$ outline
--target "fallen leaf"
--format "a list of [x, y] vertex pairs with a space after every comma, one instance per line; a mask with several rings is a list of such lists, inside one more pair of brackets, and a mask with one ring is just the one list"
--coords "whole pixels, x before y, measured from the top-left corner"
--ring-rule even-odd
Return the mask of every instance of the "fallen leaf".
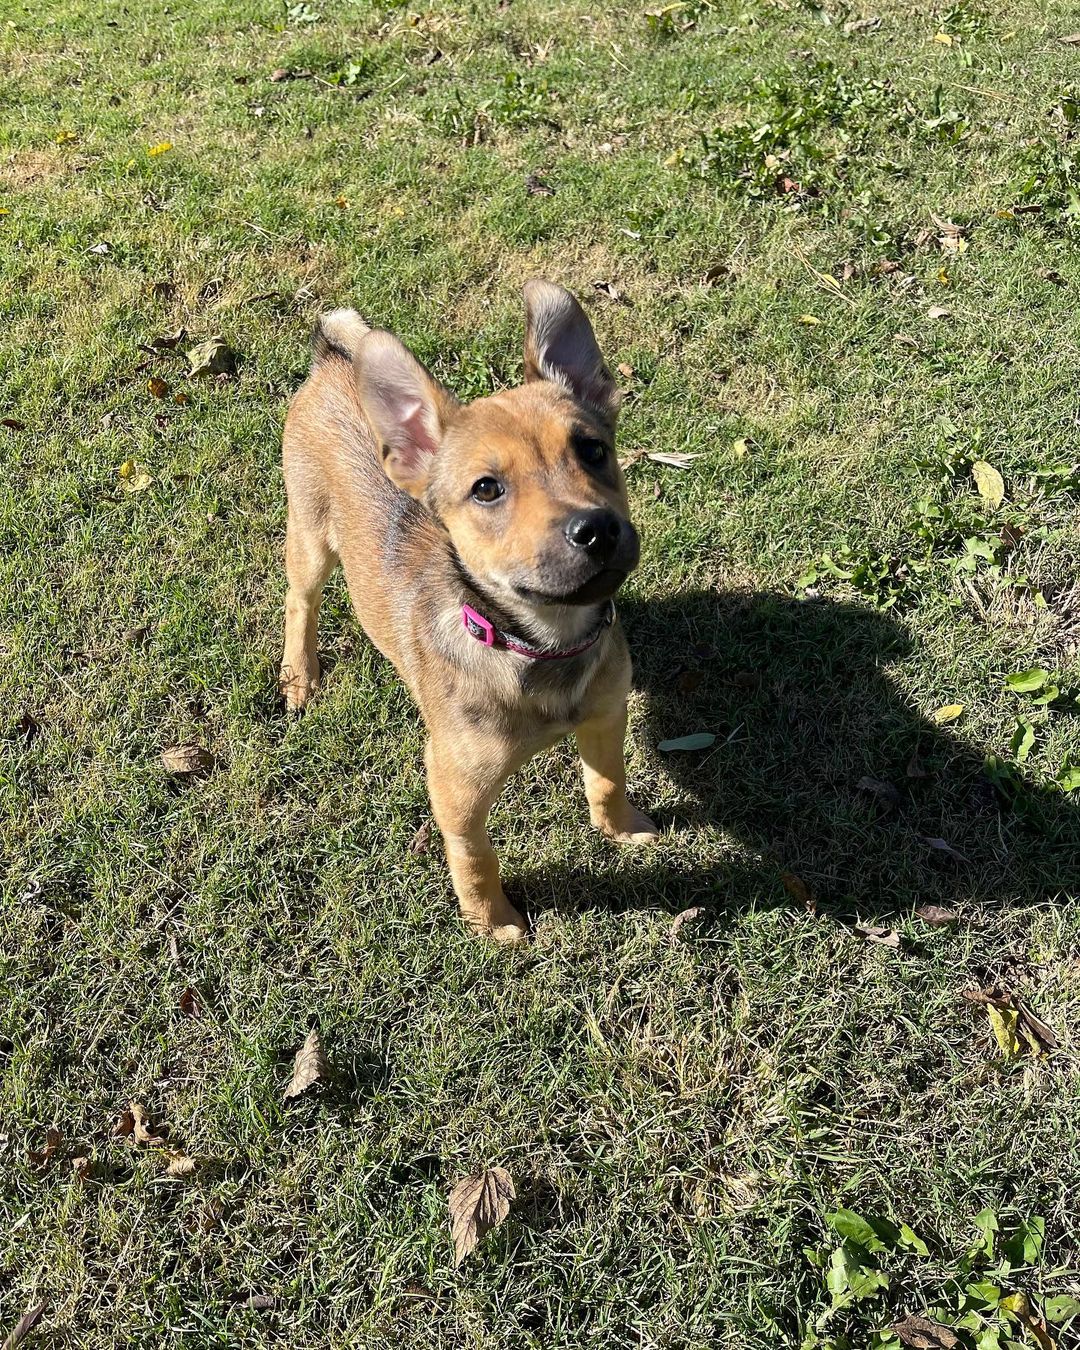
[[1000, 1007], [991, 1003], [987, 1003], [987, 1013], [994, 1036], [1006, 1060], [1017, 1057], [1023, 1048], [1017, 1034], [1018, 1012], [1014, 1009]]
[[686, 924], [697, 920], [705, 911], [703, 907], [691, 907], [677, 914], [673, 919], [670, 926], [669, 937], [671, 942], [675, 943], [682, 927]]
[[193, 744], [184, 744], [165, 747], [161, 752], [161, 763], [167, 772], [176, 776], [196, 776], [206, 774], [212, 770], [216, 762], [214, 755], [199, 745]]
[[168, 152], [173, 148], [171, 142], [163, 141], [149, 147], [147, 152], [150, 157], [157, 157]]
[[684, 453], [650, 452], [644, 457], [652, 462], [671, 467], [685, 469], [694, 461], [699, 458], [704, 457], [704, 453]]
[[749, 446], [747, 440], [743, 438], [739, 438], [734, 441], [731, 446], [731, 452], [738, 458], [742, 458], [747, 456], [749, 452]]
[[889, 275], [903, 270], [900, 262], [892, 259], [884, 259], [877, 262], [872, 270], [878, 275]]
[[224, 1208], [221, 1202], [215, 1198], [211, 1198], [200, 1208], [196, 1220], [199, 1229], [205, 1233], [211, 1232], [219, 1225], [224, 1212]]
[[169, 394], [169, 387], [165, 380], [158, 377], [153, 377], [148, 380], [148, 389], [151, 395], [158, 399], [163, 399]]
[[197, 1162], [181, 1150], [168, 1150], [167, 1155], [169, 1160], [166, 1169], [165, 1175], [171, 1178], [178, 1179], [192, 1175], [196, 1171]]
[[246, 1296], [242, 1295], [234, 1300], [233, 1306], [241, 1306], [258, 1311], [264, 1311], [271, 1310], [277, 1306], [277, 1298], [271, 1295], [254, 1293]]
[[1005, 494], [1005, 484], [999, 471], [986, 461], [978, 460], [972, 464], [972, 475], [980, 496], [993, 511], [1002, 505]]
[[963, 714], [965, 705], [958, 703], [940, 706], [932, 714], [932, 721], [938, 725], [945, 725], [955, 722]]
[[1056, 1343], [1049, 1332], [1045, 1319], [1036, 1312], [1028, 1296], [1022, 1292], [1017, 1292], [1001, 1299], [999, 1306], [1014, 1316], [1024, 1327], [1041, 1350], [1056, 1350]]
[[499, 1166], [464, 1179], [453, 1188], [448, 1200], [455, 1257], [455, 1265], [459, 1265], [475, 1248], [484, 1236], [504, 1221], [516, 1196], [514, 1185], [509, 1172]]
[[900, 936], [896, 930], [858, 925], [853, 925], [852, 932], [870, 942], [897, 950], [901, 944]]
[[1040, 278], [1058, 286], [1063, 286], [1067, 283], [1061, 273], [1054, 269], [1046, 268], [1038, 269], [1037, 274]]
[[19, 419], [12, 417], [4, 417], [0, 419], [0, 425], [14, 431], [22, 431], [26, 429], [26, 424]]
[[891, 1329], [904, 1345], [916, 1350], [952, 1350], [961, 1344], [953, 1329], [919, 1315], [909, 1314], [904, 1320], [893, 1325]]
[[915, 748], [908, 761], [905, 772], [907, 778], [914, 780], [925, 780], [932, 777], [931, 773], [924, 768], [921, 761], [919, 747]]
[[714, 744], [716, 737], [713, 733], [694, 733], [682, 737], [661, 741], [657, 748], [662, 752], [681, 751], [689, 751], [705, 749]]
[[278, 67], [273, 70], [269, 76], [269, 81], [275, 83], [284, 81], [290, 79], [291, 73], [288, 68]]
[[529, 195], [550, 196], [555, 195], [555, 189], [534, 173], [529, 173], [525, 179], [525, 187]]
[[41, 1319], [47, 1304], [43, 1302], [27, 1311], [6, 1338], [0, 1347], [0, 1350], [15, 1350]]
[[43, 1170], [48, 1168], [60, 1149], [63, 1141], [61, 1132], [55, 1127], [49, 1126], [46, 1131], [46, 1136], [43, 1148], [39, 1150], [28, 1150], [28, 1159], [33, 1166]]
[[432, 820], [425, 820], [416, 831], [409, 845], [410, 852], [417, 854], [424, 854], [429, 851], [432, 834]]
[[786, 870], [780, 872], [780, 879], [785, 891], [811, 914], [816, 914], [817, 910], [816, 901], [809, 887], [798, 875]]
[[931, 306], [926, 312], [929, 319], [941, 319], [952, 318], [952, 312], [946, 308], [939, 306]]
[[891, 783], [868, 776], [864, 776], [857, 784], [857, 790], [868, 793], [876, 798], [889, 810], [897, 809], [901, 803], [901, 796], [896, 787]]
[[676, 681], [677, 691], [682, 694], [692, 694], [701, 686], [704, 677], [699, 670], [691, 669], [685, 669], [680, 672]]
[[609, 281], [599, 280], [592, 281], [593, 289], [614, 303], [628, 303], [627, 299], [615, 284]]
[[191, 367], [189, 373], [192, 378], [208, 375], [232, 374], [235, 370], [236, 364], [235, 354], [220, 335], [215, 335], [188, 351], [187, 356]]
[[72, 1171], [74, 1179], [82, 1185], [86, 1185], [91, 1179], [92, 1171], [92, 1160], [89, 1156], [83, 1155], [72, 1159]]
[[1006, 523], [1001, 526], [999, 535], [1001, 543], [1007, 550], [1011, 551], [1018, 547], [1026, 531], [1022, 527]]
[[1026, 1004], [1017, 1001], [1016, 1005], [1020, 1020], [1020, 1028], [1026, 1035], [1036, 1053], [1045, 1053], [1057, 1047], [1058, 1043], [1057, 1037], [1051, 1027], [1033, 1014]]
[[798, 322], [805, 325], [813, 326], [820, 325], [822, 321], [816, 316], [807, 313], [799, 316]]
[[127, 492], [132, 494], [142, 492], [152, 484], [154, 480], [147, 469], [133, 460], [126, 460], [119, 468], [117, 472], [121, 487]]
[[874, 16], [849, 21], [843, 25], [843, 32], [847, 34], [858, 34], [872, 31], [880, 26], [881, 22], [880, 17]]
[[128, 1108], [133, 1121], [133, 1132], [136, 1143], [154, 1146], [163, 1146], [167, 1144], [167, 1127], [155, 1123], [143, 1104], [132, 1101]]
[[180, 328], [175, 333], [162, 335], [152, 338], [148, 345], [157, 350], [172, 350], [181, 345], [187, 339], [187, 333], [184, 328]]
[[717, 263], [710, 266], [704, 274], [702, 280], [705, 285], [714, 286], [721, 281], [728, 280], [734, 276], [734, 272], [728, 263]]
[[192, 1018], [197, 1018], [201, 1017], [202, 1009], [198, 997], [194, 990], [190, 988], [186, 988], [181, 995], [178, 1002], [180, 1012], [185, 1016]]
[[941, 31], [934, 35], [932, 40], [936, 43], [946, 46], [951, 46], [954, 42], [953, 36], [943, 31]]
[[968, 241], [958, 234], [947, 234], [938, 237], [938, 242], [943, 252], [952, 255], [957, 255], [966, 251], [968, 247]]
[[174, 395], [173, 401], [176, 405], [186, 405], [190, 401], [187, 393], [180, 391]]
[[620, 362], [617, 367], [617, 372], [626, 379], [632, 379], [635, 373], [633, 366], [625, 362]]
[[111, 246], [108, 241], [102, 240], [90, 246], [86, 249], [86, 253], [90, 255], [101, 256], [107, 256], [111, 251]]
[[135, 1126], [134, 1115], [130, 1109], [122, 1112], [115, 1122], [111, 1133], [113, 1138], [124, 1138], [133, 1134]]
[[915, 915], [931, 926], [945, 926], [958, 921], [958, 913], [936, 905], [929, 904], [920, 906], [915, 909]]
[[16, 726], [15, 730], [25, 749], [29, 749], [40, 734], [41, 729], [40, 724], [33, 715], [28, 712], [23, 714]]
[[1061, 44], [1068, 45], [1080, 45], [1080, 32], [1059, 37], [1058, 40]]
[[917, 836], [926, 846], [935, 851], [940, 852], [959, 862], [967, 863], [968, 859], [941, 837], [921, 836]]
[[297, 1052], [295, 1056], [292, 1076], [283, 1094], [285, 1100], [300, 1096], [317, 1082], [325, 1080], [329, 1075], [329, 1065], [323, 1050], [321, 1039], [318, 1030], [312, 1027], [303, 1045]]

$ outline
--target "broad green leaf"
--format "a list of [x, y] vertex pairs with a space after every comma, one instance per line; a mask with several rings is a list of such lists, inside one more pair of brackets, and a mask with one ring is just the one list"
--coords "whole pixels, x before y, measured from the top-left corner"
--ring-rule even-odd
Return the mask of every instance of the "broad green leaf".
[[991, 509], [995, 510], [1002, 504], [1005, 494], [1005, 484], [998, 470], [984, 460], [978, 460], [972, 464], [972, 475], [979, 494]]
[[1006, 679], [1007, 686], [1015, 692], [1026, 693], [1033, 693], [1043, 689], [1049, 679], [1049, 672], [1042, 668], [1029, 668], [1029, 669], [1008, 675]]
[[1063, 791], [1070, 792], [1080, 790], [1080, 766], [1065, 765], [1062, 769], [1056, 781]]
[[1053, 1296], [1044, 1300], [1043, 1307], [1043, 1314], [1047, 1321], [1055, 1324], [1064, 1322], [1080, 1316], [1080, 1299], [1067, 1294]]
[[1019, 1222], [1015, 1230], [1000, 1241], [1000, 1249], [1014, 1266], [1031, 1266], [1037, 1261], [1042, 1248], [1045, 1232], [1045, 1219], [1037, 1216]]
[[999, 1329], [995, 1327], [987, 1327], [980, 1334], [975, 1342], [976, 1350], [1002, 1350]]
[[690, 751], [704, 749], [713, 745], [716, 739], [715, 735], [711, 733], [696, 733], [659, 742], [658, 749], [663, 752], [680, 751]]
[[874, 1297], [889, 1286], [889, 1275], [865, 1263], [866, 1252], [861, 1251], [854, 1243], [846, 1242], [833, 1252], [827, 1279], [827, 1285], [831, 1294], [834, 1308], [845, 1306], [853, 1300], [863, 1300]]
[[1025, 762], [1035, 742], [1035, 734], [1034, 725], [1026, 718], [1022, 716], [1016, 718], [1016, 726], [1010, 742], [1011, 752], [1019, 764]]
[[982, 1236], [982, 1240], [977, 1249], [983, 1252], [988, 1259], [993, 1259], [994, 1251], [995, 1236], [1000, 1230], [1000, 1224], [997, 1216], [992, 1209], [986, 1208], [975, 1216], [974, 1222]]
[[837, 1211], [826, 1215], [826, 1221], [843, 1239], [855, 1242], [872, 1252], [885, 1251], [885, 1245], [869, 1220], [847, 1209], [842, 1208]]
[[977, 1281], [968, 1284], [965, 1288], [965, 1294], [969, 1300], [981, 1308], [995, 1308], [1000, 1301], [1002, 1292], [1000, 1287], [988, 1281]]
[[929, 1257], [930, 1253], [927, 1245], [924, 1240], [915, 1233], [906, 1223], [901, 1223], [899, 1230], [899, 1240], [900, 1244], [922, 1256]]

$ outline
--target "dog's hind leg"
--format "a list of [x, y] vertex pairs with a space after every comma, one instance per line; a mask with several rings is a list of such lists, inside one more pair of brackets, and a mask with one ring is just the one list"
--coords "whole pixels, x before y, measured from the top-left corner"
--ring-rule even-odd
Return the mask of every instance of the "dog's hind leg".
[[294, 509], [290, 509], [286, 536], [286, 567], [288, 586], [285, 604], [285, 630], [284, 651], [280, 674], [280, 685], [289, 711], [300, 711], [318, 686], [320, 669], [317, 652], [318, 618], [323, 588], [338, 559], [320, 526], [302, 519]]

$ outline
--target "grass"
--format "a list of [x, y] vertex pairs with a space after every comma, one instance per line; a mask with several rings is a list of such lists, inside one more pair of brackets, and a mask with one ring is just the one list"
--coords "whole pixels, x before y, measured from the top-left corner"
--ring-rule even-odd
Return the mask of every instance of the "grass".
[[[992, 1350], [995, 1304], [949, 1285], [987, 1207], [1008, 1225], [1044, 1217], [1046, 1239], [997, 1281], [1034, 1299], [1080, 1293], [1076, 1028], [1080, 1003], [1077, 748], [1080, 647], [1075, 65], [1066, 5], [699, 3], [651, 15], [631, 5], [272, 3], [48, 3], [9, 8], [0, 35], [0, 410], [0, 550], [2, 885], [0, 937], [0, 1330], [45, 1303], [28, 1343], [60, 1347], [735, 1347], [897, 1345], [883, 1330], [905, 1313], [942, 1307]], [[700, 453], [686, 472], [639, 460], [627, 471], [646, 554], [621, 606], [638, 670], [628, 755], [635, 799], [669, 829], [655, 854], [627, 857], [590, 836], [569, 746], [527, 766], [492, 820], [511, 896], [533, 915], [535, 939], [514, 953], [471, 942], [458, 925], [441, 853], [408, 850], [426, 815], [419, 724], [405, 692], [359, 633], [338, 580], [323, 611], [328, 684], [307, 716], [289, 724], [274, 691], [283, 598], [280, 428], [317, 312], [345, 302], [399, 333], [461, 396], [480, 396], [520, 375], [521, 279], [540, 272], [584, 296], [610, 361], [630, 367], [622, 449]], [[830, 1215], [840, 1207], [913, 1225], [929, 1254], [873, 1253], [892, 1284], [829, 1315]], [[496, 1163], [511, 1170], [520, 1196], [509, 1220], [455, 1271], [445, 1203], [454, 1181]], [[994, 980], [1013, 988], [1058, 1033], [1057, 1053], [1003, 1057], [983, 1010], [957, 996]], [[135, 1098], [201, 1163], [193, 1178], [169, 1180], [159, 1154], [110, 1137], [114, 1119]], [[329, 1091], [283, 1104], [291, 1056], [315, 1022], [336, 1069]], [[240, 356], [235, 378], [188, 381], [183, 349], [220, 332]], [[178, 785], [161, 772], [160, 748], [192, 740], [220, 761], [207, 778]], [[1040, 666], [1063, 693], [1046, 705], [1005, 682]], [[703, 755], [661, 755], [659, 740], [705, 729], [719, 738]], [[1006, 497], [996, 508], [974, 490], [976, 460], [1000, 470]], [[854, 921], [898, 929], [900, 950], [856, 939]], [[960, 922], [931, 929], [914, 912], [928, 902], [955, 909]], [[50, 1125], [64, 1136], [51, 1166], [31, 1162]], [[130, 459], [153, 481], [129, 494], [117, 472]], [[893, 808], [858, 786], [865, 776], [897, 787]], [[784, 887], [785, 871], [814, 892], [814, 913]], [[191, 337], [172, 352], [146, 345], [183, 327]], [[670, 938], [672, 916], [693, 906], [705, 912]], [[1017, 717], [1035, 734], [1022, 758]]]

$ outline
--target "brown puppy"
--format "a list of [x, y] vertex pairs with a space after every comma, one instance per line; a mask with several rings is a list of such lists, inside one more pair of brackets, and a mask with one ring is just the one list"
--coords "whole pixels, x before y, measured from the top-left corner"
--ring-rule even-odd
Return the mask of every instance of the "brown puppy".
[[429, 733], [426, 755], [429, 793], [464, 920], [474, 929], [508, 942], [525, 936], [525, 922], [504, 896], [485, 818], [510, 774], [533, 755], [574, 731], [593, 825], [621, 843], [653, 841], [657, 827], [626, 800], [623, 750], [631, 660], [610, 599], [638, 560], [639, 547], [612, 441], [619, 396], [580, 304], [563, 288], [536, 279], [526, 285], [525, 385], [461, 406], [390, 333], [369, 329], [354, 310], [327, 314], [315, 334], [313, 372], [293, 400], [284, 430], [284, 472], [288, 495], [286, 626], [281, 681], [289, 709], [301, 709], [318, 685], [317, 624], [322, 588], [340, 560], [359, 620], [376, 647], [393, 662], [419, 706]]

